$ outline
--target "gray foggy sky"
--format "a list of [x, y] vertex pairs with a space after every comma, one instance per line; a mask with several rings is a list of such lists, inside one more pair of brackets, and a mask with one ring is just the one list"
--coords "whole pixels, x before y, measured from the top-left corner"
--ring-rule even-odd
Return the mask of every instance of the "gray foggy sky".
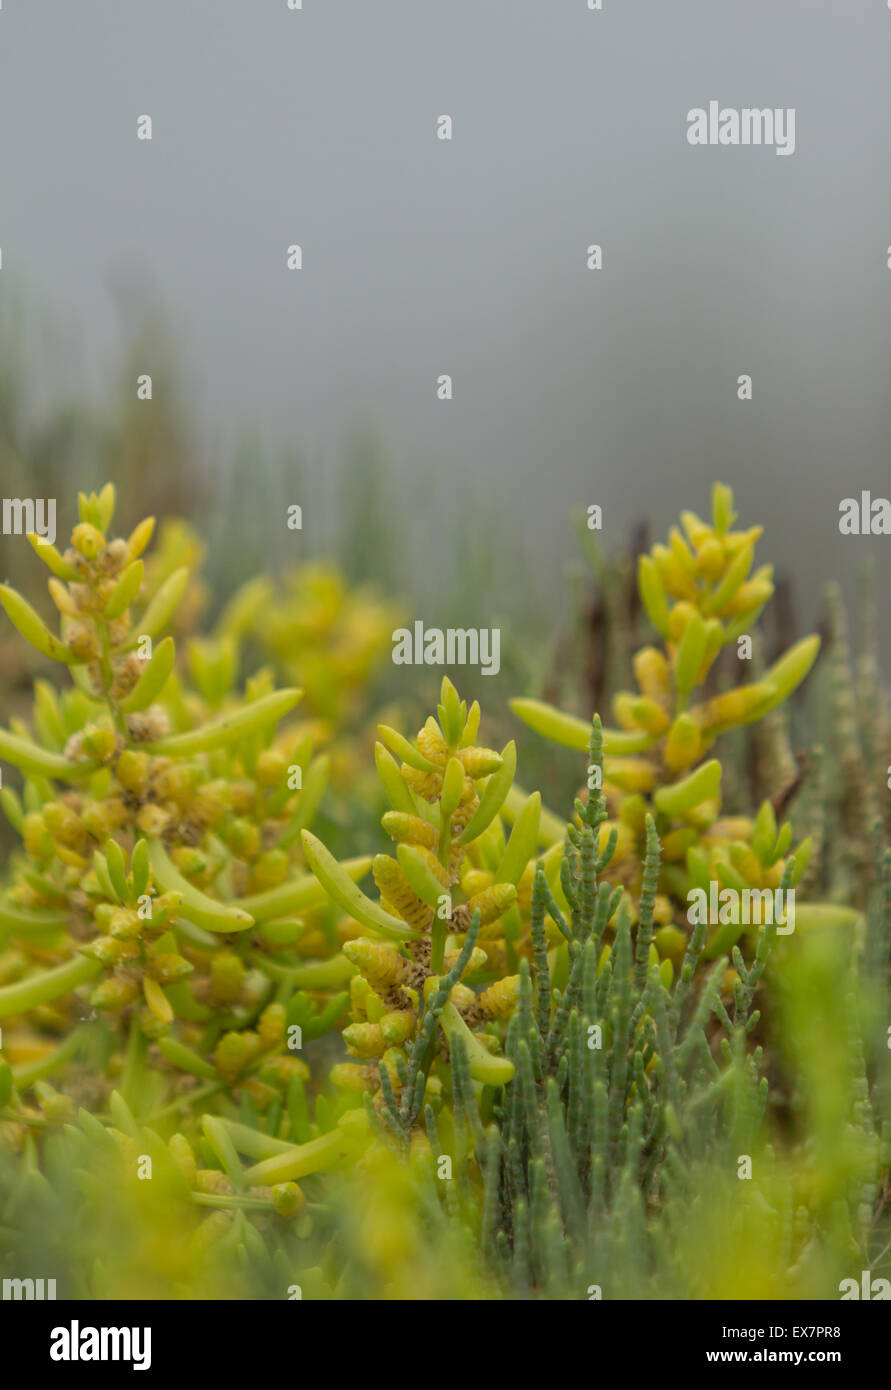
[[[257, 426], [269, 441], [295, 439], [315, 468], [326, 469], [356, 421], [374, 422], [402, 475], [445, 469], [471, 500], [503, 501], [503, 522], [543, 541], [542, 584], [551, 584], [569, 507], [600, 501], [611, 531], [646, 511], [661, 530], [682, 505], [704, 508], [707, 485], [717, 475], [735, 485], [744, 521], [767, 515], [769, 558], [792, 558], [804, 592], [875, 547], [887, 588], [891, 541], [853, 541], [837, 534], [838, 500], [865, 487], [888, 496], [891, 194], [891, 12], [882, 0], [604, 0], [600, 14], [576, 0], [310, 0], [295, 14], [281, 0], [4, 0], [0, 16], [0, 279], [21, 284], [69, 331], [88, 379], [102, 381], [123, 342], [113, 286], [128, 283], [167, 312], [210, 440]], [[797, 151], [781, 159], [769, 148], [691, 148], [686, 141], [686, 111], [715, 99], [728, 106], [795, 107]], [[456, 400], [445, 406], [434, 397], [437, 374], [453, 374]], [[753, 374], [754, 402], [736, 401], [738, 373]], [[286, 247], [303, 245], [304, 272], [285, 270]], [[585, 247], [602, 243], [604, 270], [586, 271]], [[153, 142], [136, 141], [136, 117], [153, 116]], [[450, 144], [434, 138], [440, 113], [455, 121]], [[429, 517], [432, 562], [449, 548]]]

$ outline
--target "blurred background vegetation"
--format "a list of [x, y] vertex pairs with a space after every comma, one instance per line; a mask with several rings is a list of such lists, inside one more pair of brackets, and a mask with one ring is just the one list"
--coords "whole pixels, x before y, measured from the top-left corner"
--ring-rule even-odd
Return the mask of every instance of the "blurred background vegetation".
[[[85, 392], [75, 344], [7, 278], [0, 306], [0, 476], [5, 496], [56, 497], [58, 533], [68, 534], [76, 489], [98, 489], [110, 479], [118, 489], [118, 523], [124, 532], [149, 512], [162, 522], [161, 566], [200, 558], [202, 583], [190, 598], [205, 624], [217, 620], [241, 585], [261, 574], [280, 580], [288, 571], [319, 563], [371, 598], [389, 599], [402, 623], [422, 619], [427, 626], [501, 627], [501, 672], [493, 679], [469, 667], [460, 672], [463, 696], [481, 699], [490, 743], [519, 736], [519, 780], [541, 788], [547, 805], [563, 805], [576, 788], [572, 758], [555, 757], [518, 726], [506, 707], [511, 695], [532, 693], [586, 718], [596, 709], [607, 715], [612, 694], [630, 684], [630, 655], [646, 640], [647, 624], [637, 595], [636, 562], [652, 541], [645, 497], [640, 499], [640, 519], [627, 535], [587, 531], [582, 511], [566, 516], [566, 544], [556, 555], [536, 544], [534, 521], [525, 536], [501, 514], [498, 488], [480, 487], [471, 500], [449, 475], [419, 459], [410, 482], [390, 467], [386, 440], [374, 426], [346, 430], [334, 470], [322, 469], [301, 454], [299, 439], [276, 450], [255, 433], [219, 449], [201, 428], [190, 405], [189, 370], [161, 313], [131, 301], [116, 368], [96, 395]], [[814, 678], [796, 699], [791, 731], [782, 726], [783, 751], [775, 744], [780, 715], [767, 732], [734, 736], [735, 769], [725, 777], [733, 810], [794, 784], [806, 789], [804, 747], [817, 744], [828, 752], [821, 785], [832, 782], [847, 824], [866, 846], [869, 837], [859, 812], [862, 769], [844, 791], [831, 692], [850, 657], [852, 691], [877, 732], [862, 731], [859, 759], [870, 758], [874, 795], [886, 790], [884, 768], [891, 760], [882, 666], [885, 630], [876, 613], [874, 558], [868, 549], [856, 581], [854, 630], [850, 633], [840, 590], [827, 580], [821, 599], [823, 652]], [[368, 710], [397, 702], [409, 728], [434, 704], [440, 678], [435, 668], [415, 667], [410, 682], [400, 680], [383, 647], [377, 653]], [[763, 621], [755, 665], [767, 665], [807, 630], [785, 554], [774, 552], [776, 594]], [[27, 648], [10, 628], [0, 633], [0, 704], [5, 718], [16, 711], [33, 673]], [[48, 613], [44, 581], [21, 538], [0, 537], [0, 573]], [[137, 400], [134, 381], [152, 363], [152, 402]], [[562, 573], [564, 601], [555, 606], [543, 581], [556, 568]], [[870, 860], [848, 847], [837, 852], [836, 871]], [[303, 509], [303, 530], [288, 530], [287, 511], [296, 502]], [[448, 563], [427, 561], [431, 534], [449, 539], [436, 550]], [[731, 654], [715, 670], [718, 684], [729, 679]], [[298, 655], [288, 678], [307, 680]], [[199, 614], [182, 614], [184, 630]], [[370, 763], [372, 723], [365, 743]], [[706, 499], [683, 497], [693, 507]]]

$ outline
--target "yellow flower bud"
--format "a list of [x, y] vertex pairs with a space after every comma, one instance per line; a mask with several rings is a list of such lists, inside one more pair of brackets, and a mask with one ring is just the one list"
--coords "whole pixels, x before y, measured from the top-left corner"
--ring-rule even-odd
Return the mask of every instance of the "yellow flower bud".
[[681, 522], [692, 545], [697, 548], [714, 534], [711, 527], [707, 524], [692, 511], [685, 510], [680, 513]]
[[668, 634], [671, 641], [677, 644], [681, 640], [690, 621], [697, 616], [698, 611], [692, 603], [682, 601], [675, 604], [670, 611], [668, 618]]
[[383, 1000], [378, 993], [371, 991], [366, 995], [364, 1002], [365, 1013], [368, 1022], [377, 1025], [385, 1014], [386, 1010], [386, 1006]]
[[267, 1006], [259, 1018], [258, 1031], [261, 1045], [264, 1050], [270, 1050], [278, 1046], [284, 1040], [287, 1018], [285, 1005], [275, 1002]]
[[666, 925], [661, 927], [655, 932], [654, 940], [659, 956], [663, 959], [671, 959], [678, 967], [683, 960], [687, 945], [687, 935], [674, 925]]
[[517, 974], [494, 983], [479, 996], [478, 1003], [484, 1015], [490, 1018], [507, 1018], [513, 1011], [519, 998], [520, 978]]
[[469, 747], [458, 750], [456, 756], [463, 765], [469, 777], [474, 780], [484, 777], [489, 776], [500, 768], [502, 764], [501, 756], [495, 751], [487, 748]]
[[697, 551], [697, 561], [701, 575], [710, 582], [714, 582], [721, 577], [726, 565], [726, 554], [724, 545], [714, 536], [708, 536]]
[[133, 957], [137, 949], [129, 942], [121, 940], [111, 936], [100, 936], [83, 948], [84, 953], [91, 956], [105, 965], [115, 965]]
[[257, 790], [255, 782], [245, 779], [231, 783], [229, 789], [229, 799], [232, 810], [238, 815], [250, 816], [253, 812]]
[[138, 524], [127, 541], [127, 563], [131, 563], [142, 554], [150, 542], [155, 526], [155, 517], [148, 517]]
[[279, 1054], [268, 1057], [264, 1062], [260, 1074], [262, 1081], [270, 1083], [279, 1089], [286, 1089], [293, 1077], [298, 1076], [302, 1082], [307, 1082], [310, 1078], [310, 1071], [306, 1064], [297, 1057], [290, 1055]]
[[723, 996], [732, 998], [735, 987], [739, 980], [738, 974], [733, 968], [728, 968], [724, 973], [722, 977], [721, 990]]
[[82, 624], [70, 626], [65, 635], [65, 644], [68, 650], [80, 662], [86, 663], [98, 660], [101, 654], [101, 647], [98, 636], [92, 628]]
[[186, 1137], [180, 1133], [175, 1133], [168, 1142], [168, 1149], [177, 1165], [183, 1173], [190, 1185], [194, 1186], [197, 1176], [197, 1167], [193, 1151]]
[[171, 815], [158, 806], [150, 804], [142, 807], [137, 816], [137, 826], [142, 833], [151, 838], [159, 838], [171, 821]]
[[[485, 947], [475, 946], [471, 952], [463, 972], [464, 977], [470, 976], [484, 967], [487, 963], [487, 957]], [[445, 953], [444, 966], [445, 971], [449, 972], [454, 968], [459, 956], [459, 951]]]
[[272, 848], [261, 855], [254, 863], [251, 878], [251, 886], [253, 891], [264, 891], [284, 883], [290, 873], [290, 860], [286, 851], [280, 848]]
[[753, 827], [753, 821], [750, 817], [738, 816], [726, 816], [716, 821], [710, 828], [709, 834], [705, 838], [703, 843], [707, 846], [712, 843], [736, 841], [749, 842]]
[[733, 555], [746, 548], [754, 545], [763, 534], [764, 529], [762, 525], [757, 525], [745, 531], [730, 532], [723, 538], [728, 554]]
[[633, 663], [635, 677], [643, 694], [655, 701], [661, 701], [671, 697], [671, 679], [669, 666], [663, 654], [656, 648], [649, 646], [637, 651]]
[[145, 1006], [139, 1010], [140, 1029], [145, 1037], [151, 1040], [162, 1038], [167, 1034], [169, 1021], [165, 1018], [160, 1018], [149, 1006]]
[[230, 952], [221, 952], [213, 956], [210, 967], [211, 977], [210, 998], [215, 1005], [226, 1005], [235, 1002], [240, 994], [246, 973], [245, 966], [238, 956]]
[[226, 834], [226, 843], [235, 855], [241, 858], [250, 859], [256, 856], [259, 852], [261, 845], [260, 831], [256, 825], [245, 817], [238, 817], [232, 821]]
[[699, 726], [693, 715], [684, 713], [678, 716], [671, 727], [666, 742], [664, 758], [667, 767], [672, 771], [681, 771], [690, 766], [699, 758], [702, 750], [702, 738]]
[[173, 801], [181, 811], [187, 810], [191, 806], [200, 772], [195, 766], [170, 762], [158, 767], [154, 781], [154, 789], [159, 799]]
[[258, 1034], [251, 1032], [238, 1033], [230, 1030], [220, 1039], [213, 1055], [218, 1070], [226, 1082], [231, 1084], [250, 1063], [255, 1057], [259, 1048]]
[[424, 727], [418, 734], [416, 740], [417, 747], [423, 755], [431, 761], [440, 764], [444, 764], [446, 759], [447, 747], [441, 732], [433, 718], [429, 716]]
[[379, 1023], [380, 1034], [388, 1046], [400, 1045], [408, 1039], [411, 1034], [414, 1024], [414, 1014], [408, 1010], [396, 1010], [385, 1013]]
[[[354, 1013], [364, 1013], [366, 1001], [373, 992], [372, 985], [361, 975], [355, 975], [350, 979], [349, 988], [351, 1002]], [[346, 954], [346, 947], [354, 945], [353, 941], [344, 944], [344, 951]]]
[[684, 861], [687, 850], [698, 842], [698, 836], [695, 828], [687, 826], [671, 831], [662, 837], [662, 860], [667, 863]]
[[758, 717], [759, 710], [768, 703], [775, 692], [775, 687], [765, 682], [756, 682], [714, 697], [703, 705], [689, 711], [705, 735], [710, 737], [727, 728], [749, 722]]
[[46, 802], [41, 812], [45, 826], [57, 842], [73, 847], [81, 845], [85, 838], [83, 825], [79, 818], [69, 807], [58, 802]]
[[398, 863], [389, 856], [378, 855], [373, 859], [372, 871], [375, 882], [381, 894], [405, 922], [417, 928], [426, 929], [432, 919], [432, 910], [411, 889]]
[[768, 602], [774, 592], [774, 587], [770, 579], [753, 579], [741, 585], [727, 607], [727, 613], [732, 616], [741, 615]]
[[[619, 820], [638, 834], [643, 834], [645, 830], [646, 818], [649, 812], [649, 807], [645, 798], [638, 794], [626, 795], [622, 795], [622, 800], [618, 812]], [[663, 858], [665, 853], [663, 845]]]
[[161, 986], [151, 975], [143, 975], [143, 992], [147, 1005], [156, 1019], [165, 1024], [172, 1023], [174, 1016], [173, 1009]]
[[632, 697], [631, 712], [635, 727], [657, 735], [663, 733], [669, 724], [669, 716], [661, 704], [651, 698], [645, 697]]
[[262, 750], [258, 757], [256, 767], [256, 777], [259, 784], [264, 787], [269, 788], [279, 787], [286, 779], [290, 762], [284, 753], [276, 749]]
[[82, 732], [82, 748], [85, 754], [98, 761], [104, 762], [110, 760], [117, 748], [117, 737], [112, 729], [93, 726], [89, 726]]
[[233, 1184], [226, 1174], [216, 1169], [202, 1169], [196, 1171], [194, 1185], [196, 1191], [204, 1194], [225, 1196], [233, 1194], [234, 1190]]
[[652, 790], [656, 781], [656, 767], [642, 758], [628, 757], [607, 758], [605, 770], [605, 781], [623, 790], [634, 793], [646, 793]]
[[283, 1218], [289, 1218], [304, 1208], [306, 1204], [306, 1196], [295, 1182], [287, 1182], [273, 1186], [272, 1192], [274, 1209], [277, 1215]]
[[129, 564], [127, 543], [119, 538], [111, 542], [100, 557], [100, 565], [103, 572], [112, 575], [117, 575], [125, 566]]
[[436, 830], [430, 823], [417, 816], [397, 811], [388, 811], [383, 815], [381, 823], [386, 833], [396, 842], [416, 845], [432, 849], [436, 841]]
[[622, 729], [631, 730], [638, 726], [633, 712], [634, 696], [629, 692], [616, 692], [612, 702], [613, 712], [617, 723]]
[[174, 983], [192, 972], [194, 968], [184, 957], [174, 952], [163, 952], [152, 956], [148, 962], [147, 969], [151, 978], [160, 984], [165, 985]]
[[[477, 994], [468, 986], [459, 982], [452, 989], [450, 1000], [457, 1008], [465, 1010], [475, 1008], [477, 1004]], [[442, 981], [438, 975], [427, 976], [423, 986], [423, 998], [428, 1001], [433, 997]], [[453, 956], [451, 960], [446, 962], [446, 968], [453, 966], [456, 958]]]
[[64, 616], [76, 619], [79, 615], [80, 611], [74, 599], [68, 589], [56, 579], [49, 579], [48, 584], [49, 592], [58, 611]]
[[[411, 969], [409, 962], [390, 945], [363, 938], [359, 938], [344, 943], [342, 950], [347, 959], [358, 968], [362, 978], [376, 990], [384, 992], [408, 979]], [[351, 990], [356, 982], [355, 976], [351, 983]]]
[[34, 859], [46, 859], [54, 854], [54, 842], [41, 814], [33, 811], [24, 817], [22, 834], [25, 848], [28, 854]]
[[383, 1037], [378, 1024], [365, 1022], [348, 1025], [343, 1031], [343, 1037], [349, 1048], [358, 1055], [364, 1057], [380, 1056], [390, 1044]]
[[197, 789], [190, 810], [191, 817], [199, 824], [206, 826], [214, 826], [227, 812], [229, 808], [228, 788], [225, 782], [217, 780], [203, 785]]
[[666, 591], [671, 597], [695, 603], [698, 597], [698, 590], [694, 579], [687, 572], [668, 548], [657, 544], [652, 549], [651, 556]]
[[337, 1063], [330, 1069], [329, 1080], [337, 1089], [350, 1091], [363, 1092], [373, 1088], [373, 1083], [366, 1066], [355, 1063]]
[[444, 890], [448, 890], [451, 881], [448, 871], [431, 851], [423, 846], [411, 846], [419, 858], [423, 860], [434, 877], [442, 886]]
[[88, 560], [94, 559], [105, 546], [105, 539], [101, 532], [94, 526], [87, 522], [82, 522], [75, 526], [71, 536], [71, 541], [76, 550]]
[[671, 526], [669, 533], [669, 538], [672, 554], [678, 563], [688, 574], [695, 577], [697, 572], [697, 561], [687, 545], [677, 526]]
[[119, 757], [115, 766], [115, 774], [120, 785], [126, 790], [137, 796], [142, 796], [147, 786], [150, 766], [150, 760], [147, 754], [138, 750], [126, 749]]
[[132, 976], [116, 975], [108, 979], [103, 980], [91, 994], [90, 1001], [92, 1007], [100, 1011], [115, 1011], [133, 1004], [140, 995], [140, 985]]
[[480, 914], [480, 925], [484, 926], [499, 919], [516, 900], [516, 890], [512, 884], [498, 883], [486, 888], [472, 897], [466, 905], [468, 915], [472, 916], [478, 910]]

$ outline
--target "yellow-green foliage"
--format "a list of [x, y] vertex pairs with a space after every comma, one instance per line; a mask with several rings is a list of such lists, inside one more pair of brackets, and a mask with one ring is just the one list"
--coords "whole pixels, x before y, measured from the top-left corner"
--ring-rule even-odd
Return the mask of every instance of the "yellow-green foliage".
[[[37, 680], [32, 718], [0, 731], [0, 757], [23, 772], [21, 792], [5, 784], [1, 803], [21, 839], [0, 904], [0, 1015], [4, 1020], [4, 1050], [17, 1082], [48, 1074], [58, 1062], [58, 1038], [77, 1026], [86, 1008], [108, 1015], [111, 1029], [128, 1041], [128, 1081], [142, 1074], [156, 1103], [163, 1098], [165, 1081], [181, 1074], [231, 1087], [243, 1082], [262, 1106], [281, 1093], [292, 1075], [308, 1076], [304, 1062], [286, 1047], [286, 1027], [297, 1020], [308, 1034], [330, 1025], [347, 1004], [345, 994], [330, 994], [352, 971], [335, 953], [339, 938], [328, 929], [324, 895], [303, 866], [299, 834], [318, 806], [327, 778], [327, 759], [313, 757], [312, 738], [290, 719], [302, 693], [297, 688], [274, 689], [269, 671], [260, 671], [238, 690], [238, 645], [225, 639], [189, 644], [188, 679], [177, 670], [174, 639], [164, 634], [190, 584], [189, 566], [144, 563], [155, 522], [146, 519], [127, 539], [111, 537], [115, 491], [109, 484], [99, 495], [80, 496], [80, 518], [64, 554], [32, 536], [34, 549], [50, 570], [49, 590], [61, 621], [57, 634], [13, 588], [0, 587], [0, 600], [19, 632], [46, 658], [68, 668], [73, 684], [61, 691], [47, 680]], [[369, 861], [351, 862], [348, 872], [361, 877]], [[148, 1042], [158, 1048], [146, 1069]]]
[[[511, 938], [519, 926], [518, 885], [531, 881], [538, 832], [540, 796], [529, 797], [507, 842], [499, 817], [513, 780], [517, 754], [512, 742], [500, 753], [477, 744], [481, 708], [475, 702], [469, 711], [450, 681], [444, 678], [437, 720], [431, 716], [413, 741], [383, 724], [375, 753], [378, 772], [391, 807], [383, 816], [382, 826], [395, 845], [395, 854], [377, 854], [372, 865], [380, 902], [365, 897], [310, 831], [303, 834], [306, 857], [323, 886], [366, 934], [344, 944], [343, 953], [359, 972], [351, 983], [353, 1016], [343, 1035], [351, 1055], [360, 1060], [338, 1066], [331, 1077], [337, 1085], [359, 1091], [383, 1086], [382, 1104], [397, 1105], [409, 1125], [419, 1114], [423, 1091], [438, 1100], [442, 1082], [432, 1058], [435, 1048], [447, 1057], [449, 1043], [459, 1033], [468, 1051], [471, 1075], [478, 1083], [499, 1086], [510, 1080], [514, 1068], [494, 1052], [498, 1034], [487, 1027], [510, 1016], [517, 999], [518, 977], [508, 971], [508, 955], [517, 963]], [[434, 1030], [438, 1021], [443, 1036], [438, 1044]]]
[[[601, 830], [602, 843], [611, 832], [617, 836], [617, 851], [608, 875], [630, 886], [640, 883], [648, 816], [652, 814], [661, 843], [662, 861], [655, 912], [660, 927], [655, 944], [677, 965], [684, 951], [688, 894], [715, 881], [723, 890], [779, 889], [791, 852], [796, 860], [790, 887], [802, 879], [812, 846], [807, 837], [792, 850], [792, 824], [777, 824], [772, 804], [765, 800], [755, 817], [721, 815], [722, 764], [712, 749], [724, 732], [762, 719], [791, 695], [813, 667], [820, 639], [812, 635], [795, 644], [758, 680], [718, 693], [708, 693], [708, 679], [718, 654], [749, 636], [773, 591], [770, 565], [752, 572], [755, 546], [763, 527], [735, 531], [731, 490], [719, 484], [714, 488], [711, 525], [687, 510], [680, 515], [683, 529], [672, 527], [667, 545], [656, 544], [639, 562], [639, 594], [660, 641], [637, 651], [633, 663], [638, 690], [618, 692], [612, 705], [617, 726], [603, 729], [603, 789], [610, 815]], [[555, 742], [584, 751], [591, 725], [534, 699], [514, 699], [512, 709], [527, 725]], [[729, 949], [743, 930], [737, 921], [709, 942], [707, 957]]]
[[[721, 734], [770, 716], [803, 681], [818, 654], [815, 636], [800, 641], [754, 682], [715, 689], [714, 662], [750, 633], [773, 588], [769, 567], [752, 571], [759, 528], [735, 532], [730, 489], [716, 486], [710, 525], [691, 514], [640, 562], [640, 596], [657, 635], [633, 660], [637, 688], [617, 694], [609, 728], [524, 698], [513, 709], [537, 732], [586, 755], [586, 781], [568, 825], [516, 784], [517, 748], [480, 743], [481, 714], [444, 678], [438, 708], [413, 738], [383, 723], [372, 760], [387, 804], [376, 857], [341, 858], [378, 802], [361, 779], [373, 756], [345, 725], [368, 713], [368, 682], [396, 618], [386, 602], [347, 587], [328, 566], [306, 567], [278, 589], [264, 577], [244, 585], [205, 635], [198, 628], [209, 599], [196, 577], [203, 546], [187, 525], [169, 524], [152, 556], [152, 520], [113, 538], [114, 488], [79, 498], [79, 520], [64, 553], [31, 537], [60, 620], [51, 627], [15, 589], [0, 585], [0, 603], [57, 683], [38, 676], [31, 713], [0, 732], [4, 810], [18, 838], [0, 892], [0, 1152], [0, 1194], [9, 1263], [41, 1249], [71, 1262], [67, 1292], [92, 1297], [290, 1297], [383, 1298], [615, 1297], [833, 1297], [839, 1280], [887, 1257], [891, 1090], [886, 1033], [891, 854], [876, 852], [866, 912], [838, 902], [797, 906], [795, 935], [779, 943], [775, 920], [691, 920], [691, 890], [789, 890], [802, 879], [811, 851], [767, 800], [749, 816], [722, 812]], [[333, 775], [349, 825], [317, 813]], [[278, 690], [270, 667], [241, 678], [251, 650], [296, 684]], [[769, 1027], [755, 1006], [765, 987], [772, 991]], [[741, 1154], [756, 1165], [751, 1182], [736, 1171]], [[779, 1085], [770, 1098], [764, 1047]]]

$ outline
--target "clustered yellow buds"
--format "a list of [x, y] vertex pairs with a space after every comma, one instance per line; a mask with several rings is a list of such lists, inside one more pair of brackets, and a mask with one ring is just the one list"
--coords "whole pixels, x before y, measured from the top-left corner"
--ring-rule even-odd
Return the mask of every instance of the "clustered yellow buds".
[[[517, 1002], [518, 976], [508, 968], [531, 949], [518, 903], [528, 906], [537, 849], [541, 797], [536, 794], [526, 799], [507, 839], [501, 816], [513, 782], [517, 752], [512, 742], [500, 754], [476, 743], [481, 711], [462, 702], [450, 680], [444, 678], [437, 720], [430, 716], [413, 741], [384, 724], [375, 755], [379, 776], [392, 807], [382, 818], [383, 829], [396, 844], [396, 856], [378, 854], [373, 862], [373, 876], [381, 898], [378, 906], [346, 880], [338, 864], [311, 835], [303, 833], [309, 864], [334, 901], [349, 909], [359, 928], [372, 934], [344, 943], [343, 952], [359, 973], [351, 985], [353, 1019], [342, 1034], [351, 1054], [365, 1064], [379, 1058], [395, 1091], [401, 1087], [399, 1057], [404, 1062], [418, 1030], [423, 1004], [434, 996], [444, 975], [456, 966], [459, 949], [473, 921], [482, 943], [470, 951], [461, 979], [452, 985], [449, 998], [451, 1026], [480, 1028], [490, 1021], [506, 1021]], [[346, 1064], [335, 1071], [334, 1082], [347, 1088], [378, 1089], [380, 1074], [367, 1065]], [[471, 1074], [483, 1077], [496, 1037], [481, 1034], [471, 1049]], [[448, 1032], [441, 1038], [440, 1050], [448, 1050]], [[478, 996], [474, 984], [489, 986]], [[436, 1079], [435, 1071], [428, 1076], [428, 1089]]]
[[329, 563], [314, 563], [288, 573], [277, 590], [264, 578], [252, 582], [235, 598], [222, 618], [219, 631], [237, 636], [250, 629], [287, 678], [305, 688], [307, 708], [332, 726], [340, 727], [355, 710], [359, 696], [390, 648], [392, 630], [401, 622], [400, 610], [368, 587], [350, 591], [342, 575]]
[[[74, 686], [63, 693], [42, 679], [36, 683], [33, 727], [19, 720], [0, 732], [0, 757], [22, 770], [23, 796], [8, 784], [0, 792], [3, 808], [21, 838], [26, 863], [5, 895], [4, 935], [21, 955], [25, 977], [0, 1013], [27, 1014], [29, 998], [59, 997], [54, 1024], [60, 1028], [86, 1004], [130, 1037], [134, 1022], [161, 1048], [161, 1067], [247, 1089], [261, 1107], [306, 1068], [288, 1049], [288, 1028], [296, 1021], [308, 1036], [332, 1026], [343, 1012], [346, 962], [336, 956], [345, 928], [329, 929], [326, 895], [304, 869], [300, 839], [326, 789], [331, 760], [316, 753], [318, 722], [294, 726], [283, 722], [302, 696], [299, 689], [275, 690], [270, 670], [261, 670], [237, 692], [243, 599], [235, 600], [216, 635], [187, 643], [185, 671], [178, 669], [176, 643], [164, 630], [194, 608], [192, 568], [202, 549], [187, 530], [166, 527], [159, 553], [146, 556], [155, 529], [152, 517], [139, 523], [127, 540], [111, 536], [116, 491], [110, 484], [97, 494], [79, 495], [77, 522], [64, 553], [30, 536], [35, 552], [50, 569], [49, 590], [61, 622], [58, 636], [16, 590], [0, 585], [0, 601], [14, 624], [43, 658], [70, 668]], [[307, 963], [307, 993], [294, 982], [285, 988], [265, 971], [267, 960], [290, 972]], [[368, 860], [354, 862], [351, 873], [366, 873]], [[59, 975], [45, 984], [46, 966]], [[85, 984], [86, 999], [70, 993]]]
[[[791, 841], [791, 826], [773, 827], [769, 866], [753, 850], [751, 827], [721, 819], [721, 763], [708, 755], [715, 740], [727, 730], [758, 721], [788, 697], [808, 674], [820, 647], [817, 635], [799, 641], [756, 681], [723, 691], [709, 692], [707, 684], [717, 657], [734, 644], [749, 657], [753, 627], [773, 592], [771, 566], [753, 570], [755, 546], [764, 529], [732, 530], [736, 517], [731, 489], [718, 483], [713, 490], [710, 524], [689, 510], [681, 513], [681, 528], [671, 528], [667, 544], [657, 544], [639, 560], [638, 583], [643, 606], [663, 645], [646, 645], [633, 658], [637, 691], [619, 691], [612, 704], [617, 729], [603, 728], [603, 790], [611, 819], [600, 831], [615, 830], [620, 840], [605, 877], [639, 889], [647, 816], [653, 814], [663, 849], [659, 887], [685, 921], [687, 893], [711, 879], [738, 889], [772, 887], [780, 882]], [[580, 750], [587, 749], [591, 725], [534, 700], [513, 700], [514, 711], [539, 733]], [[809, 841], [797, 846], [794, 882], [799, 880], [809, 856]]]

